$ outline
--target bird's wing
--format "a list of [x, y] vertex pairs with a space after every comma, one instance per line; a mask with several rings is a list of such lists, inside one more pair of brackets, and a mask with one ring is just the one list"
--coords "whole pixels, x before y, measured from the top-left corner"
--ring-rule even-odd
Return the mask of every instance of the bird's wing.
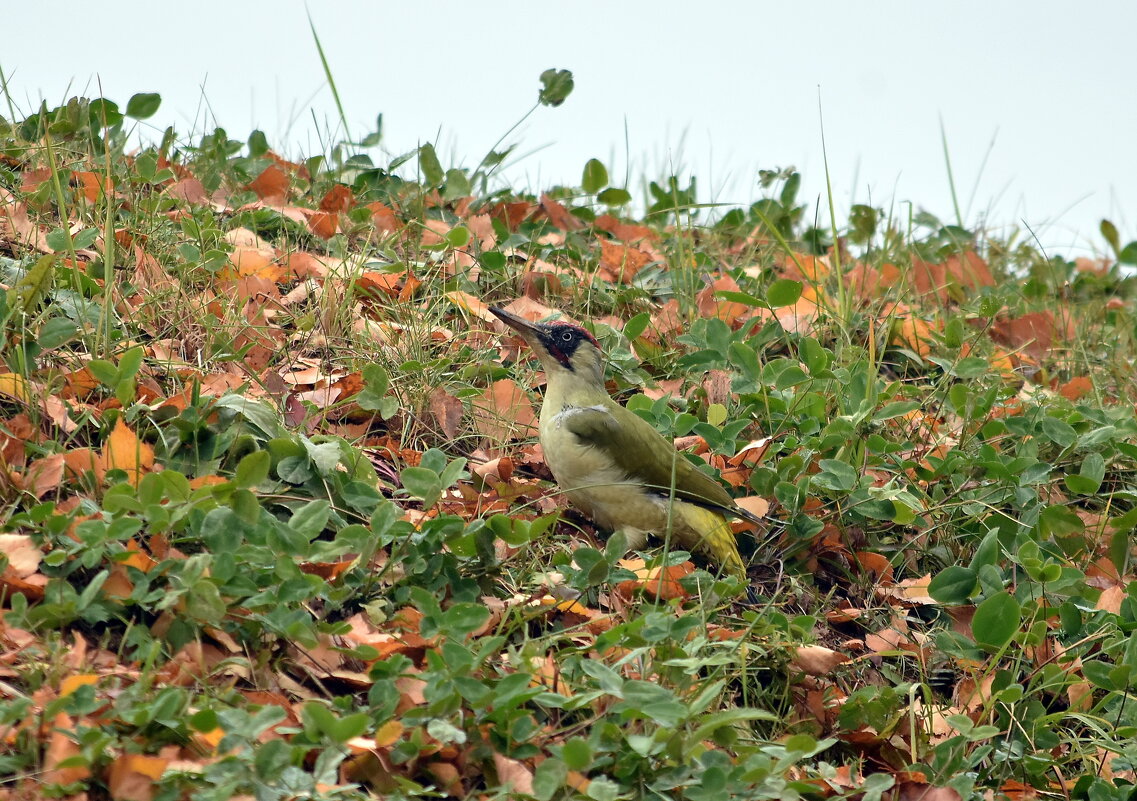
[[626, 475], [667, 496], [674, 480], [675, 497], [758, 522], [753, 515], [735, 504], [728, 492], [714, 479], [701, 471], [669, 443], [648, 423], [633, 412], [611, 401], [607, 404], [574, 409], [563, 417], [562, 425], [580, 440], [603, 450]]

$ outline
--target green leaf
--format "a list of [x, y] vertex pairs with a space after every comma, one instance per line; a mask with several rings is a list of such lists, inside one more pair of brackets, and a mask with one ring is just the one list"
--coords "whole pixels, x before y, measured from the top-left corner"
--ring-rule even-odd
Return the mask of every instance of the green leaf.
[[859, 479], [859, 474], [852, 466], [845, 462], [833, 459], [823, 459], [818, 463], [822, 470], [812, 477], [811, 483], [829, 489], [837, 491], [850, 491], [856, 487]]
[[444, 178], [444, 173], [434, 148], [432, 144], [428, 143], [421, 146], [418, 151], [420, 169], [428, 185], [433, 186], [441, 185]]
[[534, 772], [532, 783], [533, 795], [540, 801], [549, 801], [565, 786], [568, 773], [568, 768], [564, 762], [554, 757], [549, 757], [539, 764]]
[[1084, 660], [1081, 667], [1083, 676], [1093, 684], [1108, 691], [1114, 691], [1122, 689], [1116, 685], [1112, 678], [1111, 673], [1114, 666], [1098, 660]]
[[139, 93], [132, 96], [128, 102], [125, 113], [129, 117], [140, 120], [148, 118], [156, 113], [161, 103], [161, 96], [157, 93]]
[[719, 299], [754, 307], [768, 309], [772, 308], [771, 304], [766, 300], [742, 291], [725, 290], [715, 291], [715, 297]]
[[543, 105], [554, 107], [561, 105], [573, 90], [574, 84], [572, 72], [568, 70], [559, 70], [550, 68], [541, 73], [540, 78], [542, 87], [539, 91], [538, 102]]
[[1103, 236], [1109, 244], [1115, 255], [1119, 254], [1121, 249], [1118, 232], [1116, 227], [1109, 219], [1102, 219], [1100, 225], [1100, 230]]
[[970, 379], [979, 378], [984, 376], [991, 372], [990, 363], [985, 359], [981, 357], [967, 357], [958, 361], [951, 369], [952, 374], [962, 379]]
[[437, 473], [426, 468], [418, 467], [407, 467], [401, 471], [400, 476], [403, 486], [411, 496], [421, 500], [425, 508], [430, 508], [437, 502], [441, 495], [443, 489], [441, 481]]
[[764, 710], [746, 707], [733, 707], [721, 711], [709, 714], [701, 718], [700, 724], [688, 738], [690, 742], [699, 742], [711, 738], [717, 730], [725, 726], [733, 726], [737, 724], [756, 720], [769, 722], [780, 720], [779, 716]]
[[1097, 493], [1102, 483], [1105, 473], [1105, 463], [1101, 453], [1091, 452], [1084, 459], [1078, 475], [1066, 475], [1065, 484], [1070, 491], [1077, 494], [1090, 495]]
[[973, 571], [985, 565], [997, 565], [1001, 549], [997, 529], [991, 529], [984, 537], [976, 549], [969, 566]]
[[586, 769], [591, 765], [593, 758], [592, 750], [587, 739], [580, 737], [574, 737], [565, 742], [562, 748], [561, 755], [568, 767], [573, 770], [582, 771]]
[[1048, 416], [1042, 419], [1041, 426], [1042, 432], [1053, 442], [1061, 447], [1065, 448], [1074, 444], [1077, 438], [1077, 434], [1073, 427], [1064, 421], [1052, 416]]
[[17, 282], [14, 288], [8, 291], [8, 304], [14, 313], [29, 313], [35, 310], [45, 299], [53, 284], [55, 256], [50, 254], [41, 257]]
[[646, 329], [651, 322], [651, 315], [647, 312], [643, 312], [631, 318], [625, 325], [623, 329], [624, 336], [630, 341], [637, 339]]
[[607, 170], [604, 164], [597, 159], [593, 158], [588, 161], [585, 166], [582, 177], [582, 189], [589, 194], [595, 194], [604, 188], [609, 183], [609, 178]]
[[236, 467], [233, 482], [238, 488], [252, 489], [268, 478], [272, 460], [268, 451], [258, 450], [242, 458]]
[[626, 205], [632, 201], [632, 196], [626, 189], [614, 187], [609, 187], [598, 194], [597, 199], [602, 203], [610, 207], [616, 207]]
[[51, 350], [67, 343], [77, 335], [78, 329], [74, 322], [65, 317], [53, 317], [45, 322], [39, 331], [38, 342], [39, 346], [45, 351]]
[[884, 406], [875, 413], [871, 419], [875, 422], [881, 422], [901, 416], [910, 412], [920, 407], [920, 403], [913, 401], [898, 401], [889, 403]]
[[72, 236], [72, 245], [77, 251], [91, 247], [95, 242], [99, 233], [98, 229], [92, 228], [87, 228]]
[[1085, 524], [1075, 511], [1063, 505], [1055, 504], [1044, 508], [1039, 515], [1038, 527], [1041, 532], [1048, 536], [1066, 536], [1083, 532], [1085, 528]]
[[117, 366], [107, 360], [99, 359], [95, 359], [88, 362], [86, 366], [89, 372], [101, 383], [109, 388], [114, 388], [117, 383], [119, 374]]
[[364, 367], [362, 371], [362, 376], [364, 380], [364, 388], [354, 398], [360, 407], [367, 411], [377, 411], [382, 418], [386, 419], [392, 416], [398, 409], [397, 399], [385, 396], [389, 386], [389, 380], [386, 370], [378, 364], [372, 364]]
[[1124, 264], [1137, 265], [1137, 241], [1133, 241], [1126, 245], [1117, 256], [1119, 262]]
[[452, 248], [461, 248], [466, 246], [469, 242], [471, 238], [469, 229], [462, 225], [458, 225], [448, 231], [444, 237], [447, 245]]
[[1005, 646], [1019, 629], [1021, 620], [1021, 607], [1017, 599], [1009, 593], [1001, 592], [988, 598], [978, 605], [972, 620], [972, 632], [976, 643], [992, 650], [998, 650]]
[[289, 522], [289, 527], [295, 531], [309, 538], [314, 538], [324, 529], [330, 516], [330, 503], [326, 500], [320, 499], [311, 501], [296, 510]]
[[977, 588], [978, 584], [977, 571], [972, 568], [954, 565], [946, 568], [935, 576], [929, 584], [929, 595], [939, 603], [946, 605], [961, 605], [967, 603]]
[[443, 194], [444, 198], [448, 200], [453, 200], [471, 195], [472, 189], [469, 179], [464, 170], [454, 168], [446, 171], [445, 187]]
[[766, 298], [771, 307], [775, 308], [789, 306], [795, 304], [801, 296], [803, 288], [801, 282], [788, 279], [779, 279], [771, 284], [766, 294]]
[[118, 367], [118, 375], [120, 380], [127, 378], [133, 378], [137, 373], [141, 366], [144, 355], [144, 348], [137, 346], [125, 351], [120, 357]]

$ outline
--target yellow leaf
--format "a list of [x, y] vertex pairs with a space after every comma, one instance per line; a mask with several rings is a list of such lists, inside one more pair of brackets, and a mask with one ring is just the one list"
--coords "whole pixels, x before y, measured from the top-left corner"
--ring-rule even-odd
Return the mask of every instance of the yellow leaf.
[[23, 376], [13, 373], [0, 373], [0, 394], [26, 403], [30, 401], [30, 394], [27, 381]]
[[102, 470], [122, 469], [127, 473], [129, 483], [136, 486], [144, 472], [150, 471], [154, 464], [154, 452], [150, 445], [141, 441], [120, 416], [111, 434], [104, 443], [99, 459]]
[[61, 682], [59, 692], [61, 697], [65, 697], [73, 693], [81, 686], [92, 685], [96, 683], [99, 677], [95, 674], [76, 674], [65, 677]]

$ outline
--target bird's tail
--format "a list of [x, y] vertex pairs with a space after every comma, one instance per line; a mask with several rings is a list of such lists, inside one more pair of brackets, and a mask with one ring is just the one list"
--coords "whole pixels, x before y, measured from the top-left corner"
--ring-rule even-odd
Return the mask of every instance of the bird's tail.
[[736, 537], [727, 519], [721, 514], [709, 509], [688, 503], [674, 505], [682, 516], [685, 529], [702, 534], [697, 542], [678, 542], [684, 548], [700, 555], [725, 571], [742, 579], [747, 580], [746, 569], [738, 548]]

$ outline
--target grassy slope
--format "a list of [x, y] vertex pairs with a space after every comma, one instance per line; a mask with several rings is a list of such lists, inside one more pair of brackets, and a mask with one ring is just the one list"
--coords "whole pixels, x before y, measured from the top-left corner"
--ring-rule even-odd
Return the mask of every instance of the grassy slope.
[[[826, 232], [804, 228], [793, 173], [771, 176], [770, 199], [704, 224], [685, 207], [698, 200], [676, 183], [654, 192], [647, 220], [627, 220], [601, 166], [590, 164], [583, 186], [537, 197], [485, 191], [484, 172], [443, 171], [430, 149], [418, 154], [422, 180], [405, 181], [359, 158], [282, 162], [258, 135], [243, 143], [218, 131], [189, 146], [173, 138], [127, 157], [116, 107], [77, 102], [0, 130], [0, 265], [6, 285], [0, 400], [4, 470], [0, 644], [0, 797], [23, 798], [38, 791], [93, 798], [496, 797], [511, 788], [542, 798], [990, 797], [989, 792], [1128, 799], [1137, 708], [1127, 696], [1137, 670], [1137, 616], [1130, 543], [1135, 510], [1132, 283], [1105, 263], [1070, 263], [920, 215], [901, 221], [860, 206], [835, 252]], [[482, 301], [590, 321], [610, 356], [611, 389], [696, 458], [709, 463], [770, 522], [762, 532], [743, 531], [758, 599], [657, 547], [642, 555], [671, 566], [654, 570], [562, 509], [532, 441], [534, 367], [485, 312]]]

